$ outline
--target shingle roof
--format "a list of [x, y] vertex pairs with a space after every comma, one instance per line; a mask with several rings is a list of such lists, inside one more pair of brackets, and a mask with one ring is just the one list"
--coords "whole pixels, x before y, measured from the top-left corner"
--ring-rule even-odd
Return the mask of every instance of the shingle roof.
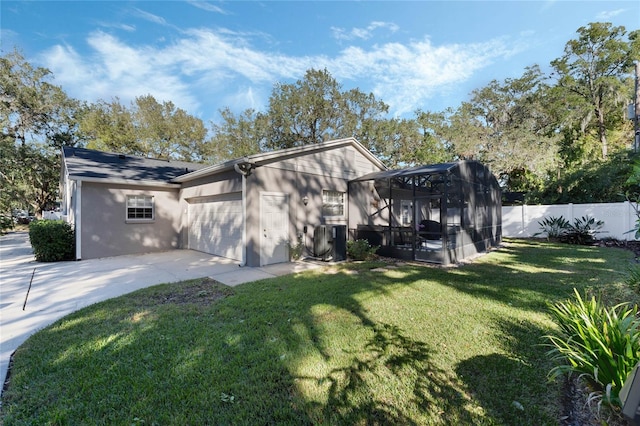
[[129, 180], [166, 183], [177, 177], [203, 168], [208, 165], [178, 161], [154, 159], [104, 152], [81, 148], [63, 147], [63, 160], [70, 178], [82, 179]]

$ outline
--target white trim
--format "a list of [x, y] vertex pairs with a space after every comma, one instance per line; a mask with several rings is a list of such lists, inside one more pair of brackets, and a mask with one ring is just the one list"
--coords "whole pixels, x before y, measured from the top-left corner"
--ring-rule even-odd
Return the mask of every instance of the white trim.
[[182, 188], [180, 184], [173, 183], [169, 183], [154, 181], [150, 181], [130, 179], [119, 179], [105, 178], [85, 177], [73, 175], [69, 175], [70, 179], [80, 182], [82, 181], [90, 183], [96, 183], [109, 184], [111, 185], [116, 184], [134, 186], [148, 186], [164, 188], [173, 188], [177, 189]]
[[[346, 218], [346, 213], [348, 209], [348, 191], [341, 191], [336, 189], [332, 189], [322, 188], [321, 193], [321, 217], [329, 219], [342, 219]], [[342, 205], [342, 215], [324, 215], [324, 208], [325, 202], [324, 198], [325, 192], [329, 192], [338, 193], [342, 194], [343, 198]]]
[[[125, 223], [151, 223], [155, 222], [155, 196], [147, 194], [125, 194]], [[133, 197], [147, 197], [151, 199], [151, 218], [129, 218], [129, 200]], [[148, 208], [147, 206], [142, 208]]]

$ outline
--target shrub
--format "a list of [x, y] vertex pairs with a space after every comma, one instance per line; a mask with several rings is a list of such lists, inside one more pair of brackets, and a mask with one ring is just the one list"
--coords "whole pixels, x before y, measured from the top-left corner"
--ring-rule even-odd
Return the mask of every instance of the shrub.
[[545, 218], [541, 221], [537, 221], [540, 227], [540, 232], [533, 235], [535, 236], [545, 234], [548, 240], [555, 239], [559, 239], [566, 231], [570, 224], [563, 216], [558, 217], [551, 217]]
[[302, 235], [300, 234], [297, 238], [297, 243], [293, 246], [290, 242], [289, 245], [289, 252], [290, 260], [294, 260], [292, 261], [298, 260], [302, 258], [305, 246], [302, 240]]
[[573, 224], [568, 221], [562, 216], [558, 217], [553, 217], [545, 218], [541, 221], [537, 221], [540, 227], [540, 231], [533, 236], [545, 234], [548, 240], [556, 240], [567, 243], [572, 244], [586, 245], [591, 243], [595, 240], [595, 236], [604, 225], [604, 222], [588, 216], [584, 216], [581, 218], [575, 218]]
[[43, 262], [52, 262], [64, 260], [73, 260], [75, 253], [75, 240], [73, 230], [69, 224], [60, 220], [38, 220], [30, 223], [29, 230], [29, 236], [36, 260]]
[[594, 217], [584, 216], [581, 218], [575, 218], [574, 223], [569, 225], [565, 234], [560, 237], [561, 241], [573, 244], [580, 244], [582, 245], [589, 244], [595, 240], [595, 236], [603, 226], [604, 222], [600, 220], [596, 221]]
[[8, 215], [6, 215], [0, 214], [0, 233], [3, 233], [10, 229], [14, 229], [14, 222], [12, 217]]
[[354, 241], [352, 240], [347, 241], [347, 253], [350, 258], [354, 260], [367, 260], [372, 258], [375, 254], [379, 247], [380, 246], [371, 246], [367, 240], [363, 239], [359, 239]]
[[630, 307], [623, 303], [607, 309], [601, 301], [592, 296], [590, 300], [584, 301], [575, 289], [576, 300], [556, 304], [551, 307], [551, 315], [560, 327], [560, 334], [545, 336], [550, 340], [552, 348], [548, 353], [554, 360], [560, 362], [548, 373], [552, 379], [566, 373], [577, 373], [586, 378], [594, 391], [594, 395], [609, 405], [620, 405], [619, 393], [628, 375], [640, 359], [640, 319], [637, 318], [638, 310], [637, 306]]
[[640, 293], [640, 265], [636, 264], [634, 265], [630, 265], [627, 270], [627, 275], [625, 281], [629, 287], [635, 291], [635, 292]]

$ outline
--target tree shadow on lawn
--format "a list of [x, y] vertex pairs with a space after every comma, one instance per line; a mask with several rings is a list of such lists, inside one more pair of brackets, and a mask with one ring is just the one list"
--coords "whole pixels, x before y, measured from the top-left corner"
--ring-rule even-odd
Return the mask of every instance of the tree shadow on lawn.
[[555, 425], [558, 421], [558, 413], [563, 413], [562, 401], [558, 398], [562, 385], [556, 382], [547, 382], [546, 377], [552, 366], [545, 352], [548, 350], [543, 339], [536, 340], [534, 336], [543, 336], [547, 331], [529, 322], [500, 318], [495, 318], [492, 322], [497, 329], [505, 353], [494, 353], [474, 356], [459, 363], [456, 368], [457, 375], [472, 393], [474, 398], [483, 408], [493, 420], [500, 424], [520, 424]]
[[[314, 381], [318, 383], [328, 382], [327, 403], [315, 405], [312, 409], [311, 417], [315, 423], [385, 425], [394, 424], [401, 425], [419, 425], [432, 422], [436, 419], [447, 424], [473, 423], [478, 419], [464, 408], [466, 402], [463, 390], [442, 370], [436, 367], [431, 361], [432, 351], [428, 345], [410, 338], [397, 326], [389, 324], [368, 323], [373, 334], [362, 351], [351, 351], [352, 362], [344, 367], [333, 368], [325, 377], [296, 377], [297, 380]], [[387, 395], [373, 389], [386, 381], [393, 382], [396, 377], [412, 377], [409, 394], [404, 395], [405, 400], [398, 400], [398, 396], [392, 393], [402, 393], [402, 390], [394, 390], [392, 384]]]
[[[391, 280], [380, 272], [363, 270], [357, 275], [343, 271], [329, 276], [321, 274], [293, 277], [274, 291], [280, 292], [280, 310], [274, 310], [270, 326], [281, 331], [277, 338], [287, 342], [288, 355], [283, 362], [296, 387], [296, 393], [304, 400], [300, 405], [313, 424], [395, 424], [418, 425], [439, 419], [447, 423], [473, 423], [479, 418], [466, 408], [465, 390], [459, 387], [457, 381], [432, 362], [433, 351], [430, 345], [412, 337], [400, 326], [384, 320], [367, 306], [363, 299], [382, 297], [394, 298], [395, 290], [417, 279], [424, 270], [405, 270], [402, 279]], [[343, 347], [335, 347], [330, 333], [352, 333], [355, 341], [342, 340]], [[273, 282], [265, 281], [254, 285], [263, 287], [267, 291], [273, 290]], [[256, 310], [274, 309], [268, 298], [260, 302], [270, 305]]]
[[[466, 410], [464, 393], [454, 378], [434, 365], [430, 345], [412, 337], [400, 326], [378, 318], [366, 308], [356, 296], [365, 293], [393, 297], [393, 287], [404, 285], [380, 278], [380, 273], [363, 272], [361, 276], [339, 273], [331, 277], [309, 274], [248, 284], [216, 298], [211, 304], [197, 303], [180, 288], [169, 285], [106, 301], [70, 315], [31, 337], [16, 353], [12, 381], [3, 398], [3, 418], [8, 424], [13, 421], [67, 423], [97, 422], [118, 423], [141, 421], [151, 424], [396, 424], [419, 425], [435, 418], [449, 419], [456, 423], [474, 423], [476, 416]], [[328, 326], [346, 327], [347, 337], [337, 341], [342, 347], [329, 347]], [[307, 375], [297, 367], [307, 359], [325, 367], [317, 374]], [[308, 399], [304, 387], [311, 382], [318, 386], [320, 399]], [[208, 291], [199, 283], [191, 284], [193, 291], [204, 296]], [[328, 307], [328, 317], [317, 316], [318, 306]], [[351, 330], [361, 337], [350, 342]]]
[[545, 310], [548, 304], [572, 296], [574, 287], [580, 291], [601, 287], [624, 279], [624, 271], [633, 257], [632, 253], [624, 250], [606, 248], [588, 247], [564, 244], [553, 244], [532, 240], [509, 240], [498, 250], [477, 259], [471, 264], [451, 268], [448, 272], [452, 277], [438, 277], [439, 282], [476, 297], [490, 299], [519, 308], [535, 311]]
[[[488, 256], [503, 256], [499, 261], [478, 262], [456, 268], [437, 268], [410, 265], [383, 273], [365, 270], [353, 275], [347, 266], [335, 274], [309, 273], [246, 284], [207, 305], [183, 302], [170, 285], [155, 289], [147, 304], [136, 304], [131, 294], [75, 313], [34, 336], [16, 353], [12, 383], [2, 409], [31, 410], [47, 419], [58, 416], [71, 422], [99, 418], [103, 421], [130, 422], [136, 417], [148, 423], [289, 424], [423, 424], [436, 419], [447, 424], [497, 423], [513, 410], [512, 401], [498, 403], [487, 396], [497, 393], [500, 383], [474, 374], [482, 364], [504, 377], [505, 371], [521, 378], [524, 367], [541, 362], [529, 358], [530, 346], [510, 348], [522, 358], [513, 359], [501, 354], [479, 355], [459, 363], [457, 372], [442, 370], [434, 358], [438, 351], [437, 343], [414, 337], [414, 324], [394, 320], [393, 312], [376, 311], [371, 306], [404, 308], [397, 293], [404, 288], [420, 292], [425, 280], [452, 287], [464, 293], [538, 312], [546, 301], [571, 292], [572, 280], [561, 282], [567, 274], [580, 275], [562, 268], [568, 250], [553, 249], [552, 260], [534, 257], [528, 244], [510, 244], [505, 248]], [[535, 326], [495, 320], [510, 343], [514, 336], [545, 334]], [[57, 389], [20, 389], [40, 375], [51, 375]], [[611, 272], [606, 260], [593, 265], [599, 277]], [[516, 266], [523, 261], [533, 266], [532, 272], [520, 272]], [[539, 285], [524, 284], [524, 275], [534, 274]], [[537, 418], [523, 401], [526, 419]], [[539, 391], [539, 380], [530, 384], [529, 394]], [[78, 395], [83, 395], [83, 406], [72, 405]], [[477, 412], [476, 398], [487, 413]], [[344, 331], [345, 336], [335, 341], [331, 337]], [[548, 268], [556, 255], [558, 268]], [[374, 306], [368, 302], [387, 298]], [[536, 298], [520, 292], [536, 293]], [[206, 293], [201, 285], [193, 288]]]

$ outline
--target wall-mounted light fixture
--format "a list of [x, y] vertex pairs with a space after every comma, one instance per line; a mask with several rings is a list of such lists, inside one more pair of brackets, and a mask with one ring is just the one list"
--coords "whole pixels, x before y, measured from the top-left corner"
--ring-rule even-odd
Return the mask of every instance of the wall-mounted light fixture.
[[305, 206], [307, 205], [309, 200], [308, 196], [305, 195], [302, 199], [302, 201]]

